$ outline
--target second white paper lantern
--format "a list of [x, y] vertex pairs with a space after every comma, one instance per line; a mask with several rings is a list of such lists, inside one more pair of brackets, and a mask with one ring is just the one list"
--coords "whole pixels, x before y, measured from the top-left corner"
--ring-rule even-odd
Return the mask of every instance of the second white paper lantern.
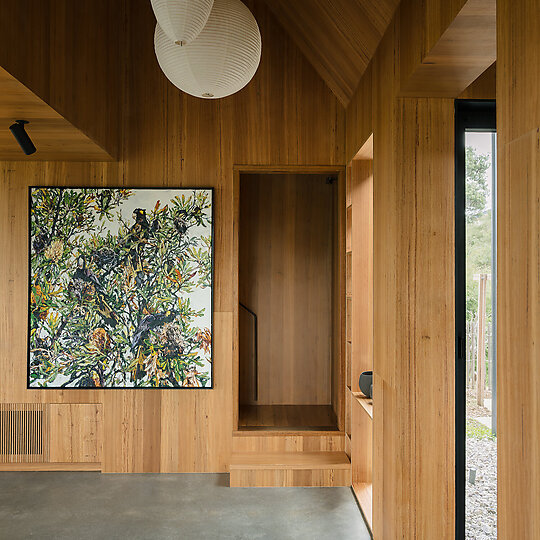
[[176, 87], [193, 96], [210, 99], [228, 96], [242, 89], [252, 78], [257, 70], [261, 55], [261, 36], [256, 20], [248, 8], [239, 0], [214, 0], [214, 4], [206, 25], [194, 41], [181, 47], [174, 44], [158, 24], [156, 28], [154, 40], [155, 50], [159, 65], [166, 76]]
[[197, 37], [204, 27], [207, 22], [212, 9], [214, 0], [151, 0], [152, 7], [158, 23], [172, 42], [178, 45], [184, 45], [193, 41]]

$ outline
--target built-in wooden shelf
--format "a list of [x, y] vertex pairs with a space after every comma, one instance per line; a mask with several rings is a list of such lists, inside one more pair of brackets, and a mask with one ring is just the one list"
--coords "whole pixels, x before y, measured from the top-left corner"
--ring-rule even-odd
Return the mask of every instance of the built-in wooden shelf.
[[352, 392], [354, 399], [358, 402], [371, 418], [373, 418], [373, 401], [372, 399], [365, 396], [360, 392]]
[[352, 206], [348, 206], [346, 210], [346, 249], [347, 253], [352, 251]]
[[359, 505], [371, 531], [372, 529], [372, 483], [353, 483], [352, 488]]
[[346, 255], [346, 294], [347, 298], [352, 298], [352, 252], [348, 252]]
[[350, 449], [350, 455], [352, 471], [352, 488], [367, 524], [372, 530], [372, 491], [373, 469], [373, 436], [373, 400], [367, 397], [359, 391], [358, 380], [361, 373], [373, 369], [373, 246], [372, 165], [370, 161], [365, 159], [355, 159], [347, 165], [346, 221], [347, 243], [347, 254], [345, 263], [345, 282], [346, 309], [345, 313], [346, 387], [346, 432], [350, 434], [350, 439], [346, 437], [346, 449]]

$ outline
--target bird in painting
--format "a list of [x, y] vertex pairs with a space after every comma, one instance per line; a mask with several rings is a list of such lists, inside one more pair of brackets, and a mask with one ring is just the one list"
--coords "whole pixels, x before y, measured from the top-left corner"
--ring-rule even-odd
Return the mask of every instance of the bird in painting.
[[96, 288], [100, 288], [100, 284], [98, 279], [96, 275], [91, 270], [87, 268], [86, 261], [85, 257], [81, 255], [77, 259], [77, 268], [73, 276], [73, 280], [81, 280], [88, 283], [92, 283]]
[[184, 210], [180, 210], [179, 214], [174, 218], [174, 225], [176, 230], [180, 236], [180, 239], [186, 232], [188, 227], [187, 222], [187, 212]]
[[104, 322], [114, 328], [119, 321], [119, 317], [114, 311], [110, 304], [96, 275], [86, 265], [86, 260], [84, 256], [80, 255], [77, 260], [77, 268], [73, 275], [72, 281], [70, 285], [70, 290], [74, 291], [80, 302], [84, 297], [76, 292], [81, 291], [85, 291], [87, 296], [93, 297], [98, 311], [102, 317]]
[[131, 234], [140, 240], [146, 238], [148, 230], [150, 226], [146, 214], [146, 210], [141, 208], [134, 209], [134, 211], [132, 216], [135, 222], [130, 230]]
[[144, 316], [141, 320], [136, 329], [132, 339], [131, 346], [132, 351], [136, 351], [148, 335], [150, 331], [174, 320], [176, 316], [176, 312], [172, 311], [168, 311], [164, 313], [151, 313]]

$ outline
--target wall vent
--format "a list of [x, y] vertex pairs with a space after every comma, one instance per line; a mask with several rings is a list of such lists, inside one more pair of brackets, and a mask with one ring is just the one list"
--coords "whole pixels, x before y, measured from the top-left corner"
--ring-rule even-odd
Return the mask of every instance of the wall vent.
[[43, 404], [23, 403], [0, 403], [0, 463], [39, 463], [48, 462], [49, 455], [48, 424], [47, 406]]

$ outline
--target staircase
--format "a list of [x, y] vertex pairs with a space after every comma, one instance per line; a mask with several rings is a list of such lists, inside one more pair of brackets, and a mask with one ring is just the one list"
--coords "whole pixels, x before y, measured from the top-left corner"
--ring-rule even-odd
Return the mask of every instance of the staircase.
[[335, 432], [268, 433], [240, 431], [233, 434], [233, 452], [230, 465], [230, 487], [277, 487], [308, 486], [331, 487], [351, 485], [351, 462], [344, 449], [345, 437], [343, 433]]

